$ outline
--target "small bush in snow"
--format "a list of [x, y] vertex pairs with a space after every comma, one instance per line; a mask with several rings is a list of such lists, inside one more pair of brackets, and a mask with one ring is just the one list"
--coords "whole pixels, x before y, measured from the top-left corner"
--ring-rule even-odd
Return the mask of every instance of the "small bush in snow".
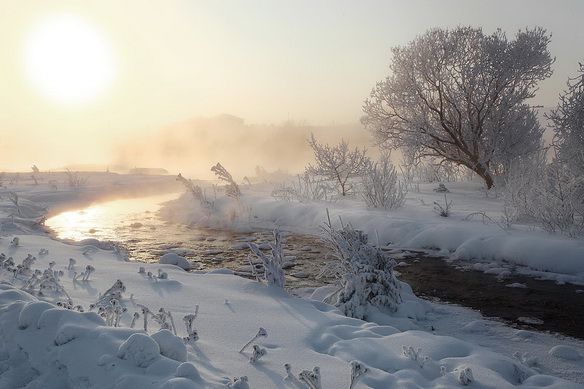
[[439, 183], [438, 187], [434, 188], [433, 191], [439, 193], [448, 193], [450, 192], [446, 186], [443, 183]]
[[352, 361], [350, 362], [351, 370], [351, 379], [349, 389], [353, 389], [362, 376], [366, 374], [368, 371], [368, 369], [360, 363], [356, 361]]
[[469, 367], [464, 367], [459, 370], [458, 369], [458, 374], [457, 378], [459, 383], [465, 386], [470, 385], [474, 380], [474, 379], [471, 368]]
[[402, 355], [408, 359], [417, 363], [420, 368], [423, 368], [424, 365], [430, 358], [421, 354], [422, 349], [420, 348], [415, 349], [411, 346], [402, 346]]
[[356, 318], [365, 319], [368, 306], [386, 309], [395, 312], [402, 301], [399, 282], [394, 275], [393, 269], [395, 262], [386, 256], [383, 251], [368, 244], [368, 236], [361, 231], [353, 229], [350, 225], [343, 225], [339, 228], [334, 227], [329, 219], [327, 224], [323, 225], [324, 241], [330, 249], [335, 260], [326, 267], [323, 273], [336, 277], [340, 283], [338, 291], [326, 300], [338, 307], [345, 315]]
[[80, 175], [79, 172], [74, 172], [69, 169], [66, 170], [67, 181], [70, 188], [74, 190], [79, 190], [83, 188], [87, 185], [88, 180]]
[[402, 207], [405, 201], [408, 190], [407, 185], [398, 180], [398, 174], [390, 159], [390, 153], [384, 152], [378, 161], [368, 167], [362, 177], [363, 187], [363, 197], [368, 207], [381, 208], [392, 210]]
[[211, 167], [211, 171], [221, 180], [226, 182], [226, 195], [235, 199], [239, 199], [241, 196], [241, 191], [238, 185], [233, 178], [229, 172], [219, 163]]
[[12, 191], [7, 192], [7, 196], [9, 200], [13, 204], [17, 211], [18, 215], [21, 215], [21, 209], [19, 203], [19, 197], [17, 193]]
[[248, 382], [248, 378], [247, 376], [243, 376], [241, 377], [237, 377], [230, 381], [227, 385], [228, 388], [233, 389], [250, 389]]
[[312, 371], [304, 370], [299, 373], [299, 380], [307, 385], [309, 389], [322, 389], [320, 370], [319, 366], [315, 366]]
[[452, 200], [448, 201], [446, 194], [444, 194], [444, 202], [443, 204], [439, 203], [436, 201], [432, 204], [434, 204], [434, 212], [436, 212], [439, 216], [444, 217], [449, 217], [451, 212], [452, 204], [453, 206]]
[[187, 190], [192, 195], [194, 199], [198, 201], [202, 209], [209, 213], [214, 210], [214, 202], [209, 200], [204, 190], [199, 186], [194, 184], [193, 181], [185, 178], [179, 173], [176, 179], [183, 184]]
[[282, 185], [278, 188], [272, 191], [272, 197], [278, 200], [289, 201], [307, 202], [314, 201], [331, 201], [333, 198], [332, 194], [334, 190], [326, 181], [314, 177], [307, 173], [297, 176], [297, 180]]
[[244, 352], [246, 348], [250, 346], [254, 341], [262, 337], [267, 337], [268, 335], [267, 331], [264, 328], [260, 327], [256, 335], [248, 342], [241, 348], [239, 352], [242, 353]]
[[571, 237], [577, 237], [584, 234], [584, 177], [577, 176], [568, 170], [567, 166], [559, 163], [553, 163], [546, 168], [544, 178], [540, 185], [534, 187], [529, 207], [530, 213], [542, 226], [547, 232], [554, 233], [558, 232]]
[[18, 247], [20, 242], [18, 237], [15, 237], [11, 240], [10, 245], [12, 247]]
[[256, 363], [258, 360], [267, 354], [267, 349], [263, 348], [256, 344], [254, 344], [252, 348], [253, 349], [252, 354], [249, 359], [249, 362], [252, 364]]
[[199, 305], [196, 305], [194, 314], [185, 315], [183, 318], [187, 332], [187, 336], [183, 339], [185, 343], [189, 343], [196, 342], [199, 338], [198, 331], [194, 327], [194, 322], [198, 314], [199, 309]]
[[[264, 280], [270, 285], [274, 285], [281, 288], [284, 288], [285, 282], [285, 273], [282, 267], [284, 263], [281, 232], [276, 228], [273, 232], [274, 238], [274, 243], [270, 243], [271, 255], [266, 255], [260, 250], [259, 246], [252, 242], [248, 243], [250, 249], [255, 256], [262, 261], [264, 269]], [[253, 264], [251, 264], [251, 265], [253, 269]]]

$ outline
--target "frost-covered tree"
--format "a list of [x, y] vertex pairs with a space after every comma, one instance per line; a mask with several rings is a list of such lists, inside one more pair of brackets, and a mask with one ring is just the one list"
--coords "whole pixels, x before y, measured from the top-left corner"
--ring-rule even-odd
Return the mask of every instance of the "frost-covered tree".
[[368, 207], [381, 208], [391, 210], [399, 208], [404, 204], [407, 192], [407, 184], [399, 180], [397, 172], [390, 159], [390, 153], [384, 151], [377, 162], [372, 164], [363, 176], [362, 180], [363, 186], [363, 197]]
[[568, 165], [570, 169], [575, 175], [584, 176], [584, 64], [580, 64], [580, 67], [578, 76], [569, 80], [567, 86], [567, 90], [560, 96], [560, 100], [556, 108], [547, 116], [552, 123], [555, 134], [555, 139], [554, 141], [557, 153], [557, 160]]
[[395, 262], [380, 249], [368, 244], [368, 236], [361, 231], [353, 229], [350, 225], [343, 224], [340, 228], [333, 226], [330, 220], [323, 226], [324, 236], [324, 241], [331, 251], [334, 261], [325, 268], [323, 274], [335, 276], [339, 281], [339, 291], [328, 297], [326, 301], [338, 307], [345, 315], [365, 320], [370, 306], [395, 312], [402, 301], [399, 282], [395, 277], [393, 270]]
[[494, 185], [494, 175], [504, 169], [511, 159], [537, 151], [540, 147], [542, 130], [532, 108], [525, 102], [535, 95], [538, 82], [550, 76], [553, 60], [547, 48], [551, 36], [542, 28], [520, 30], [511, 41], [499, 30], [488, 36], [480, 28], [458, 27], [454, 29], [431, 29], [405, 46], [394, 48], [389, 77], [377, 84], [364, 104], [363, 124], [375, 134], [380, 144], [389, 148], [403, 148], [418, 158], [431, 157], [465, 166], [482, 178], [489, 189]]
[[309, 164], [306, 169], [306, 173], [312, 176], [322, 177], [334, 183], [342, 196], [346, 196], [351, 189], [351, 184], [350, 180], [363, 175], [367, 170], [370, 164], [370, 160], [366, 155], [366, 150], [357, 148], [350, 150], [347, 142], [343, 140], [335, 146], [319, 143], [312, 133], [308, 141], [312, 149], [316, 160], [314, 164]]

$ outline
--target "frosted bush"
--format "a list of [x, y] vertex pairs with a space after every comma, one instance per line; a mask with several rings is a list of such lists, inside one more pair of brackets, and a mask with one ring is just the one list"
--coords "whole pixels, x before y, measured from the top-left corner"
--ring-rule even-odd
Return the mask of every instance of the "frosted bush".
[[267, 349], [263, 348], [258, 345], [254, 344], [252, 348], [252, 354], [249, 359], [250, 364], [255, 364], [258, 360], [267, 354]]
[[268, 335], [267, 331], [264, 328], [260, 327], [256, 335], [241, 348], [239, 352], [242, 353], [244, 352], [247, 347], [248, 347], [256, 340], [263, 337], [267, 337]]
[[395, 277], [393, 270], [396, 262], [387, 257], [383, 251], [368, 244], [368, 236], [361, 231], [353, 229], [350, 225], [343, 225], [339, 228], [334, 227], [329, 219], [327, 224], [323, 225], [324, 241], [331, 251], [332, 255], [335, 259], [325, 267], [322, 274], [336, 277], [339, 282], [339, 290], [327, 298], [327, 302], [334, 304], [347, 316], [366, 320], [368, 306], [372, 306], [395, 312], [402, 301], [399, 282]]
[[243, 376], [241, 377], [237, 377], [230, 381], [227, 385], [228, 388], [233, 389], [250, 389], [248, 382], [248, 378], [247, 376]]
[[83, 177], [78, 173], [80, 172], [74, 172], [69, 169], [66, 170], [67, 181], [70, 188], [74, 190], [79, 190], [83, 188], [87, 185], [88, 179]]
[[370, 165], [362, 177], [363, 191], [362, 195], [368, 207], [381, 208], [391, 210], [399, 208], [404, 205], [407, 193], [407, 185], [399, 180], [397, 172], [391, 162], [389, 153], [384, 152], [378, 161]]
[[470, 385], [474, 380], [474, 379], [471, 368], [469, 367], [464, 367], [460, 369], [459, 368], [457, 378], [459, 383], [465, 386]]
[[417, 363], [420, 368], [423, 368], [425, 364], [430, 358], [427, 356], [422, 355], [422, 349], [420, 348], [415, 349], [411, 346], [402, 346], [402, 355], [406, 358]]
[[194, 184], [192, 180], [184, 178], [180, 172], [176, 179], [183, 184], [187, 190], [192, 196], [200, 205], [202, 209], [206, 211], [207, 213], [211, 213], [214, 209], [214, 202], [209, 200], [204, 190], [199, 186]]
[[307, 385], [309, 389], [322, 389], [320, 369], [317, 365], [312, 371], [308, 370], [302, 370], [299, 374], [299, 380]]
[[368, 371], [368, 369], [360, 363], [356, 361], [352, 361], [350, 362], [351, 370], [351, 379], [349, 389], [353, 389], [362, 376], [366, 374]]
[[538, 185], [533, 188], [528, 209], [530, 214], [547, 232], [554, 233], [558, 232], [571, 237], [581, 236], [584, 232], [584, 177], [574, 176], [565, 165], [558, 163], [553, 163], [546, 168], [543, 181]]
[[186, 328], [187, 336], [183, 339], [185, 343], [191, 343], [196, 342], [199, 338], [198, 332], [194, 326], [194, 322], [198, 314], [199, 309], [199, 305], [196, 305], [194, 314], [189, 314], [184, 316], [183, 319]]
[[284, 259], [281, 232], [276, 228], [273, 232], [274, 238], [274, 243], [270, 243], [271, 255], [267, 255], [261, 250], [259, 246], [252, 242], [248, 243], [250, 249], [255, 256], [262, 261], [264, 269], [264, 274], [263, 278], [268, 285], [274, 285], [281, 288], [284, 288], [285, 282], [285, 273], [283, 269]]
[[272, 192], [272, 197], [279, 200], [288, 201], [308, 202], [313, 201], [331, 201], [333, 198], [332, 194], [334, 190], [326, 181], [313, 176], [307, 173], [305, 173], [297, 176], [297, 180], [283, 184]]
[[453, 204], [452, 200], [448, 201], [446, 194], [444, 194], [444, 203], [440, 203], [436, 201], [432, 204], [434, 204], [434, 212], [436, 212], [439, 216], [444, 217], [449, 217], [451, 212], [451, 209]]
[[226, 182], [226, 195], [235, 199], [239, 199], [241, 196], [241, 191], [239, 187], [229, 172], [219, 163], [211, 167], [211, 171], [217, 176], [219, 180]]

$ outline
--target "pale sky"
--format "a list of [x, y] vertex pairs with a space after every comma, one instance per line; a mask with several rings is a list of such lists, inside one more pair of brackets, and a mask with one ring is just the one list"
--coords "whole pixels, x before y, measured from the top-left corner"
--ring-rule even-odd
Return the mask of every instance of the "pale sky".
[[[278, 1], [274, 0], [224, 1], [123, 1], [118, 0], [78, 1], [0, 1], [0, 169], [28, 169], [34, 162], [41, 167], [55, 167], [70, 163], [107, 163], [118, 146], [134, 137], [145, 137], [170, 124], [201, 116], [207, 117], [227, 113], [243, 118], [247, 123], [278, 123], [290, 119], [318, 125], [359, 122], [362, 103], [375, 83], [387, 75], [391, 47], [405, 44], [429, 28], [462, 25], [482, 26], [489, 33], [499, 26], [511, 36], [521, 27], [543, 26], [553, 34], [550, 49], [556, 60], [553, 77], [542, 84], [534, 103], [553, 106], [569, 75], [573, 75], [584, 58], [584, 1], [479, 1], [326, 1], [312, 0]], [[92, 28], [109, 49], [112, 76], [98, 95], [81, 104], [62, 104], [44, 95], [26, 72], [25, 46], [33, 31], [47, 19], [64, 14], [73, 14]]]

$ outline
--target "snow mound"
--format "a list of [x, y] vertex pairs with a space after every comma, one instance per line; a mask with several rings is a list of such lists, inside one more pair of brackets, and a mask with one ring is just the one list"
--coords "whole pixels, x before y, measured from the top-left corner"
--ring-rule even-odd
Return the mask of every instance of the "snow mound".
[[159, 262], [161, 264], [168, 264], [177, 266], [185, 270], [189, 270], [191, 269], [191, 265], [187, 259], [175, 253], [171, 252], [165, 254], [160, 257]]
[[187, 350], [185, 345], [183, 341], [178, 337], [174, 335], [168, 330], [163, 329], [150, 336], [155, 340], [159, 347], [160, 353], [168, 358], [181, 362], [185, 362], [187, 359]]
[[549, 354], [554, 357], [563, 359], [567, 360], [576, 361], [581, 360], [583, 357], [577, 350], [569, 346], [563, 345], [558, 345], [553, 347], [549, 350]]
[[137, 367], [149, 367], [160, 355], [160, 349], [158, 344], [152, 337], [139, 333], [134, 333], [123, 343], [120, 346], [117, 353], [118, 358], [132, 361]]

